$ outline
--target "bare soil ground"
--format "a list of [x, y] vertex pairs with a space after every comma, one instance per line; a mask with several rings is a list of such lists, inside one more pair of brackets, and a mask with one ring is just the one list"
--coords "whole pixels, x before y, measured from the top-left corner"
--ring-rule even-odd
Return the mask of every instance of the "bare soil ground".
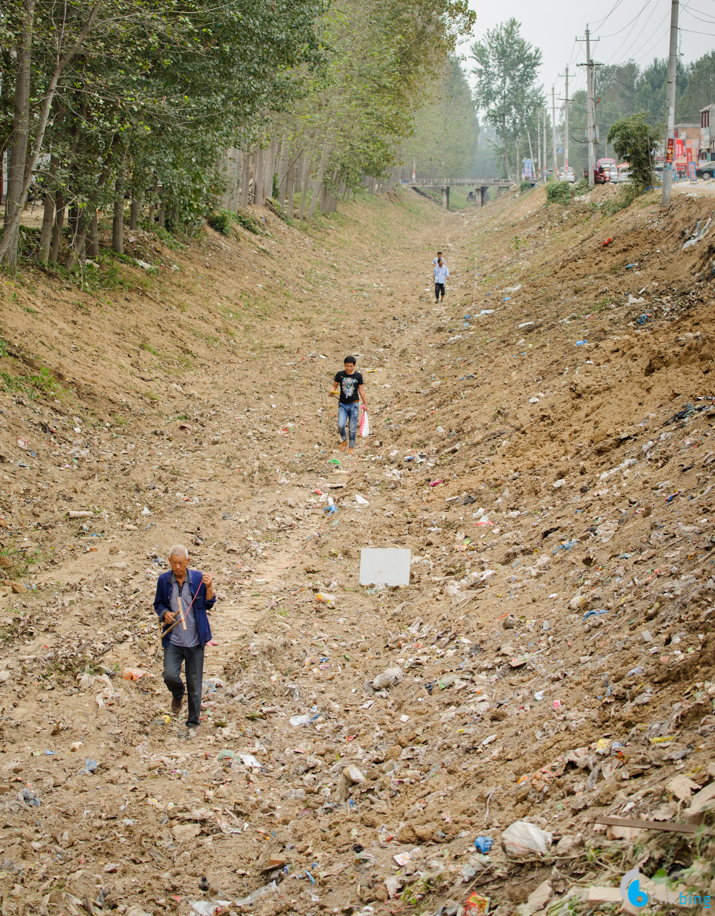
[[[684, 242], [713, 215], [710, 197], [678, 195], [666, 213], [654, 193], [612, 216], [604, 215], [616, 189], [600, 188], [566, 208], [546, 205], [543, 190], [501, 198], [482, 209], [449, 214], [410, 192], [357, 202], [308, 229], [287, 226], [267, 210], [256, 213], [265, 235], [235, 229], [230, 240], [207, 229], [203, 241], [182, 246], [143, 230], [130, 235], [126, 262], [107, 257], [78, 282], [38, 270], [0, 277], [0, 543], [0, 870], [2, 914], [213, 913], [218, 906], [259, 913], [456, 913], [475, 890], [501, 914], [588, 912], [613, 906], [623, 873], [665, 874], [693, 893], [714, 893], [715, 687], [713, 230], [684, 251]], [[205, 672], [204, 721], [195, 736], [170, 714], [152, 601], [168, 547], [186, 542], [193, 566], [213, 573], [218, 593]], [[336, 450], [335, 405], [325, 394], [348, 352], [365, 375], [373, 435], [349, 458]], [[365, 546], [411, 548], [411, 585], [393, 588], [359, 586], [359, 550]], [[505, 828], [521, 819], [551, 834], [541, 855], [521, 859], [501, 843]], [[430, 264], [440, 247], [452, 272], [444, 305], [433, 303]], [[682, 824], [699, 834], [594, 823], [603, 816]], [[394, 686], [375, 689], [374, 677], [395, 668]], [[488, 856], [473, 847], [478, 835], [494, 840]]]

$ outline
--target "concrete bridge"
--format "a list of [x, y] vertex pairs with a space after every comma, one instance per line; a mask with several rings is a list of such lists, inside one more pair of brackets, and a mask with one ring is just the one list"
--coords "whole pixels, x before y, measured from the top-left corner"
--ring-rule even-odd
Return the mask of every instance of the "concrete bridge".
[[514, 183], [508, 180], [500, 179], [441, 179], [403, 179], [402, 183], [416, 189], [429, 188], [440, 188], [442, 196], [442, 205], [445, 209], [449, 209], [449, 191], [452, 186], [475, 188], [476, 204], [480, 208], [486, 202], [487, 192], [490, 187], [495, 187], [500, 190], [512, 187]]

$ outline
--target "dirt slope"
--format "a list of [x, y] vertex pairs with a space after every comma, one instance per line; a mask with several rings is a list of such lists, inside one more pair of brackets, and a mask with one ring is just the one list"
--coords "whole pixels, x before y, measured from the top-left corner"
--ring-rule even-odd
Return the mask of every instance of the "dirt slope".
[[[715, 668], [713, 548], [713, 246], [710, 234], [683, 252], [683, 243], [712, 213], [712, 198], [679, 196], [666, 214], [653, 196], [606, 218], [611, 189], [599, 189], [568, 207], [546, 207], [542, 191], [503, 198], [478, 211], [449, 214], [413, 195], [357, 203], [306, 233], [259, 212], [266, 235], [207, 233], [202, 244], [172, 249], [148, 232], [130, 237], [130, 254], [152, 268], [106, 260], [78, 285], [32, 272], [2, 278], [0, 448], [3, 463], [0, 703], [0, 861], [3, 913], [200, 912], [222, 900], [258, 913], [449, 911], [478, 889], [501, 914], [592, 910], [630, 867], [652, 877], [662, 868], [694, 893], [713, 893], [713, 839], [594, 824], [597, 816], [712, 824]], [[167, 548], [187, 542], [195, 566], [213, 572], [219, 593], [205, 675], [205, 721], [196, 737], [170, 717], [151, 602]], [[349, 351], [365, 374], [373, 435], [350, 460], [335, 450], [334, 411], [324, 392]], [[412, 582], [399, 589], [359, 587], [359, 550], [366, 545], [412, 548]], [[500, 848], [504, 828], [524, 817], [553, 835], [544, 859], [519, 861]], [[433, 305], [429, 265], [437, 247], [445, 251], [451, 274], [446, 305]], [[374, 689], [374, 677], [397, 668], [392, 687]], [[488, 858], [473, 848], [477, 835], [495, 841]], [[127, 667], [147, 672], [135, 682], [121, 676]]]

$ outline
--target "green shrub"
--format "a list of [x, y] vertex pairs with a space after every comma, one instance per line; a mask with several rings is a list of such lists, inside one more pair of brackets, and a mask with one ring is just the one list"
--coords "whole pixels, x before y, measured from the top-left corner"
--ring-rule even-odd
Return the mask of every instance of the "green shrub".
[[524, 193], [532, 189], [533, 185], [534, 186], [532, 182], [527, 180], [522, 180], [519, 187], [520, 193]]
[[217, 213], [210, 215], [207, 220], [208, 224], [216, 231], [226, 236], [230, 236], [231, 230], [232, 214], [225, 210], [222, 210]]
[[572, 191], [575, 194], [579, 195], [583, 194], [588, 193], [590, 189], [588, 179], [583, 178], [574, 184]]
[[612, 215], [620, 211], [629, 207], [634, 201], [638, 197], [643, 193], [643, 188], [636, 184], [630, 183], [619, 189], [615, 197], [605, 203], [602, 209], [602, 213]]
[[232, 213], [231, 216], [235, 221], [245, 229], [250, 232], [257, 235], [264, 235], [263, 231], [259, 225], [249, 213], [239, 209], [236, 213]]
[[571, 191], [569, 183], [564, 181], [559, 181], [547, 186], [547, 203], [559, 203], [565, 205], [571, 202]]

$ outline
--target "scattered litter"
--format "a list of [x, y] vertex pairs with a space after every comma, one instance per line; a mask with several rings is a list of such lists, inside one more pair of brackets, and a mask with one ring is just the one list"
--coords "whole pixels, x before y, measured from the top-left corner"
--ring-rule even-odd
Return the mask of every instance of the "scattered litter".
[[372, 683], [374, 690], [380, 690], [394, 686], [402, 681], [404, 676], [402, 669], [397, 667], [392, 667], [387, 669], [383, 672], [375, 676]]
[[40, 807], [42, 803], [39, 797], [35, 794], [28, 788], [23, 788], [21, 792], [21, 798], [27, 805], [31, 806]]
[[535, 825], [525, 821], [519, 821], [510, 825], [502, 834], [502, 847], [506, 855], [513, 858], [522, 858], [546, 855], [552, 844], [553, 839], [552, 834], [541, 829]]
[[480, 895], [476, 891], [471, 893], [464, 905], [462, 916], [486, 916], [489, 910], [490, 903], [490, 899]]
[[137, 668], [127, 667], [123, 669], [122, 676], [125, 680], [137, 681], [143, 677], [152, 677], [155, 675]]
[[711, 215], [703, 225], [701, 220], [697, 222], [695, 230], [690, 238], [682, 245], [682, 251], [696, 244], [704, 237], [708, 230], [712, 220], [712, 216]]
[[289, 717], [291, 718], [289, 720], [291, 726], [296, 727], [300, 727], [309, 724], [311, 720], [310, 716], [306, 714]]
[[493, 845], [493, 841], [490, 837], [484, 836], [480, 836], [475, 839], [474, 844], [477, 850], [481, 853], [486, 855], [489, 852]]

